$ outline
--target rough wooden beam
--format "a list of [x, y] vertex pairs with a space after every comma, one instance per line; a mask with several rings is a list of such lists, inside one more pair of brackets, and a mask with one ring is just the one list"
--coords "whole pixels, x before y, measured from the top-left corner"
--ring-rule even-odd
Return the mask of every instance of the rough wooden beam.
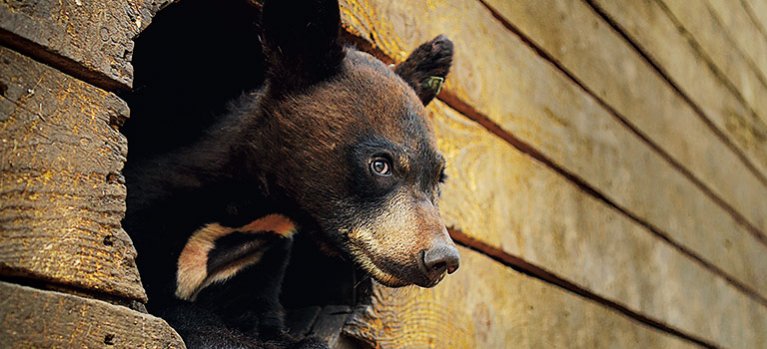
[[442, 32], [457, 41], [455, 63], [442, 98], [498, 135], [577, 184], [586, 191], [614, 206], [658, 236], [709, 266], [713, 266], [756, 292], [767, 292], [767, 261], [763, 257], [767, 251], [765, 243], [705, 194], [687, 178], [611, 115], [566, 76], [544, 60], [492, 17], [492, 13], [476, 1], [460, 1], [445, 3], [366, 1], [342, 1], [342, 13], [346, 28], [359, 37], [367, 38], [381, 51], [399, 60], [404, 59], [409, 49]]
[[669, 335], [634, 322], [620, 314], [540, 281], [518, 273], [473, 251], [461, 249], [462, 265], [458, 272], [448, 277], [439, 285], [431, 290], [412, 287], [395, 289], [374, 285], [372, 305], [361, 309], [345, 329], [345, 334], [372, 344], [377, 348], [497, 348], [519, 347], [524, 348], [610, 348], [623, 347], [666, 348], [692, 348], [697, 346]]
[[5, 48], [0, 48], [0, 172], [0, 255], [0, 275], [24, 277], [142, 301], [147, 301], [134, 261], [136, 252], [128, 236], [119, 223], [124, 215], [126, 190], [120, 173], [127, 153], [126, 140], [117, 129], [129, 112], [126, 104], [114, 95], [75, 79]]
[[58, 1], [36, 0], [13, 0], [0, 2], [0, 44], [31, 54], [72, 75], [107, 89], [123, 89], [131, 87], [133, 72], [130, 62], [133, 50], [133, 38], [148, 25], [155, 13], [172, 0], [125, 0], [91, 1], [74, 0]]
[[185, 348], [184, 344], [176, 332], [162, 319], [124, 307], [100, 301], [57, 292], [45, 291], [4, 282], [0, 282], [0, 347], [9, 348]]
[[629, 219], [616, 210], [587, 194], [550, 169], [505, 143], [443, 104], [437, 102], [431, 109], [439, 146], [447, 160], [449, 177], [442, 191], [440, 209], [447, 224], [461, 230], [464, 236], [456, 235], [459, 242], [480, 250], [497, 259], [575, 292], [588, 293], [589, 297], [623, 308], [638, 320], [661, 323], [657, 327], [677, 330], [687, 335], [726, 347], [756, 347], [767, 340], [767, 304], [754, 299], [729, 284], [720, 276], [653, 235], [644, 227]]

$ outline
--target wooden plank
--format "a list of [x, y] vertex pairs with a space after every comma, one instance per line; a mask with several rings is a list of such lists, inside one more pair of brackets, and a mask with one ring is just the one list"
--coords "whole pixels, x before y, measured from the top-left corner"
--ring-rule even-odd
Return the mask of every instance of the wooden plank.
[[357, 1], [342, 1], [342, 13], [347, 29], [361, 37], [371, 39], [378, 48], [397, 59], [404, 59], [408, 49], [442, 32], [457, 41], [455, 62], [446, 89], [500, 124], [504, 129], [549, 157], [556, 166], [584, 182], [620, 207], [701, 258], [716, 266], [763, 296], [767, 293], [767, 262], [764, 257], [767, 248], [731, 216], [715, 203], [639, 138], [630, 132], [566, 77], [544, 61], [492, 17], [491, 13], [475, 1], [415, 3], [387, 2], [379, 0]]
[[[698, 44], [702, 54], [719, 68], [724, 77], [743, 97], [748, 104], [761, 116], [763, 121], [767, 121], [767, 79], [767, 40], [758, 33], [747, 18], [740, 3], [736, 1], [729, 1], [721, 2], [717, 0], [707, 2], [703, 1], [664, 0], [661, 5], [668, 8], [671, 17], [688, 31], [693, 40]], [[745, 38], [749, 41], [753, 40], [748, 48], [741, 46]], [[717, 12], [717, 8], [722, 11], [727, 11], [725, 16]], [[742, 23], [734, 22], [735, 18], [746, 21]], [[766, 67], [758, 68], [763, 60]], [[754, 53], [750, 56], [743, 51]]]
[[[756, 70], [756, 74], [761, 74], [762, 82], [767, 76], [767, 37], [754, 22], [750, 18], [744, 3], [742, 1], [706, 0], [711, 13], [712, 11], [724, 27], [724, 30], [734, 42], [740, 51], [743, 52], [749, 61], [750, 67]], [[670, 2], [679, 3], [679, 0], [668, 1]]]
[[707, 116], [714, 126], [724, 134], [753, 161], [754, 165], [764, 174], [767, 169], [767, 126], [764, 111], [757, 115], [750, 110], [744, 99], [735, 94], [734, 90], [726, 86], [726, 78], [712, 69], [709, 63], [700, 55], [656, 1], [618, 1], [586, 0], [593, 3], [623, 30], [654, 61], [685, 95], [689, 97]]
[[127, 105], [113, 94], [100, 90], [5, 48], [0, 48], [0, 145], [0, 241], [0, 274], [33, 278], [142, 301], [147, 301], [134, 261], [136, 252], [129, 238], [120, 225], [125, 209], [126, 190], [120, 173], [127, 153], [126, 139], [116, 129], [128, 113]]
[[124, 348], [184, 348], [184, 344], [178, 334], [162, 319], [124, 307], [100, 301], [57, 292], [45, 291], [4, 282], [0, 282], [0, 348], [101, 348], [105, 347]]
[[0, 5], [0, 42], [6, 45], [44, 59], [71, 74], [82, 78], [101, 87], [108, 88], [130, 88], [134, 72], [130, 63], [134, 45], [132, 39], [142, 30], [148, 26], [153, 15], [172, 1], [168, 0], [123, 0], [101, 1], [70, 0], [62, 1], [32, 0], [34, 1], [3, 1]]
[[767, 34], [767, 1], [763, 0], [741, 0], [741, 2], [746, 9], [750, 16], [752, 20], [762, 33]]
[[762, 231], [767, 231], [767, 187], [763, 177], [758, 177], [709, 127], [686, 101], [674, 91], [651, 66], [581, 0], [520, 2], [497, 0], [485, 0], [491, 7], [547, 52], [592, 91], [612, 107], [631, 124], [688, 170], [715, 194]]
[[461, 248], [462, 265], [458, 272], [448, 277], [437, 287], [430, 289], [411, 287], [395, 289], [374, 285], [372, 305], [359, 311], [344, 330], [345, 334], [372, 344], [377, 348], [505, 348], [511, 347], [530, 348], [618, 348], [622, 347], [653, 348], [691, 348], [696, 346], [664, 333], [638, 324], [620, 314], [555, 287], [511, 270], [475, 252]]
[[[449, 178], [443, 189], [440, 208], [447, 225], [460, 229], [467, 235], [550, 272], [595, 294], [685, 333], [692, 334], [726, 347], [762, 347], [767, 341], [767, 308], [738, 291], [721, 278], [653, 235], [649, 231], [583, 191], [545, 166], [525, 155], [438, 101], [431, 109], [439, 147], [447, 159]], [[760, 261], [767, 259], [762, 254]]]

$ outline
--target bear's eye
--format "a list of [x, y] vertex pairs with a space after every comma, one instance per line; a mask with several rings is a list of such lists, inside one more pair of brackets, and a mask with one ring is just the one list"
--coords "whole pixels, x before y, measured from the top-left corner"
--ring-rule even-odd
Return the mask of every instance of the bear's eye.
[[372, 159], [370, 165], [370, 169], [372, 173], [380, 176], [387, 176], [391, 175], [391, 162], [385, 158], [379, 157]]
[[447, 181], [447, 176], [445, 172], [445, 171], [444, 167], [440, 172], [438, 180], [439, 183], [445, 183], [446, 179]]

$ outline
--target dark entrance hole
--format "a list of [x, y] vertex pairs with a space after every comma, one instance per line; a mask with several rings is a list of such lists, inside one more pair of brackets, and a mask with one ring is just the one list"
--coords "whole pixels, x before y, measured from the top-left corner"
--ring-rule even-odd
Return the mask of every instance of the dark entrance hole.
[[[133, 90], [121, 95], [131, 107], [131, 116], [122, 129], [129, 141], [128, 167], [145, 159], [152, 158], [193, 143], [226, 112], [228, 102], [246, 92], [257, 88], [263, 83], [265, 67], [258, 37], [259, 32], [260, 6], [245, 1], [187, 0], [169, 6], [157, 15], [150, 26], [136, 39], [133, 60], [135, 77]], [[343, 322], [337, 320], [347, 315], [356, 304], [367, 303], [370, 281], [350, 263], [323, 255], [312, 242], [298, 234], [283, 289], [282, 301], [287, 311], [287, 324], [295, 334], [312, 332], [325, 336], [337, 336]]]

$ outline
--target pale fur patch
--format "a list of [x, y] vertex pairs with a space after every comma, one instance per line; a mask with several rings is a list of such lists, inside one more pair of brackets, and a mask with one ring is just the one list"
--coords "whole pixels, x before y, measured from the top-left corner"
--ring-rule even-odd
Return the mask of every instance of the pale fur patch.
[[[383, 284], [392, 287], [397, 287], [409, 284], [408, 282], [378, 266], [381, 260], [394, 261], [403, 265], [411, 264], [415, 255], [420, 251], [428, 247], [431, 237], [426, 234], [423, 221], [428, 214], [421, 211], [406, 192], [398, 192], [387, 203], [381, 214], [364, 225], [351, 230], [349, 234], [350, 240], [347, 247], [361, 267], [378, 281]], [[440, 217], [434, 213], [436, 219]]]
[[285, 238], [290, 238], [296, 231], [296, 225], [285, 216], [277, 214], [270, 214], [240, 227], [225, 227], [217, 223], [208, 224], [193, 233], [179, 256], [177, 266], [177, 283], [176, 296], [181, 299], [193, 301], [198, 293], [203, 289], [213, 283], [225, 281], [235, 275], [245, 267], [257, 263], [263, 255], [263, 250], [245, 258], [240, 259], [217, 272], [208, 276], [207, 269], [208, 255], [215, 246], [215, 241], [234, 232], [247, 233], [273, 233]]

